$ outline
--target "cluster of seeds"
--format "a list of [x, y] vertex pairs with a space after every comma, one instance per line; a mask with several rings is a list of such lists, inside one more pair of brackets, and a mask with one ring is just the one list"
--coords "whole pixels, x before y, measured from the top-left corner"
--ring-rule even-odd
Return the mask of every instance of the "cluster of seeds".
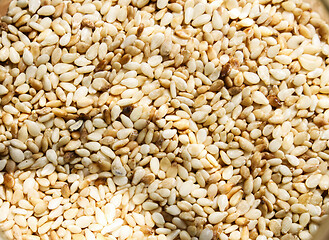
[[329, 186], [329, 66], [328, 26], [301, 0], [150, 0], [12, 0], [7, 14], [0, 23], [0, 97], [0, 225], [9, 238], [21, 240], [93, 239], [208, 240], [266, 240], [309, 240], [329, 208], [328, 190]]

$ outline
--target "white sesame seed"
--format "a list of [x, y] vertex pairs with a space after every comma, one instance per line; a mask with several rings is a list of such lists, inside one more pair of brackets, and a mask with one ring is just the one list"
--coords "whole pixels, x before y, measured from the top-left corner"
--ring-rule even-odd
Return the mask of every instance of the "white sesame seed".
[[1, 111], [0, 118], [0, 185], [0, 223], [9, 238], [21, 239], [28, 235], [28, 239], [50, 238], [55, 239], [177, 239], [289, 239], [293, 237], [309, 240], [327, 211], [326, 195], [329, 185], [327, 166], [328, 115], [329, 103], [329, 72], [327, 68], [328, 44], [326, 43], [328, 26], [308, 5], [299, 1], [274, 1], [271, 8], [266, 1], [254, 2], [232, 0], [222, 1], [178, 1], [158, 0], [150, 4], [147, 0], [133, 1], [119, 1], [112, 6], [110, 1], [61, 1], [17, 0], [10, 3], [8, 12], [1, 21], [0, 78]]

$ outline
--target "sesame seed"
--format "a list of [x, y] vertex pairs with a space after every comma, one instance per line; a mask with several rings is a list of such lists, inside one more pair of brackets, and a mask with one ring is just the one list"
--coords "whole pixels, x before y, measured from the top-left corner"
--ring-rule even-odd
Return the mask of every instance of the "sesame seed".
[[11, 239], [31, 239], [191, 239], [310, 239], [327, 212], [328, 172], [328, 146], [329, 73], [326, 59], [329, 54], [327, 38], [328, 26], [307, 4], [300, 1], [265, 1], [253, 2], [232, 0], [222, 1], [179, 1], [157, 0], [152, 3], [145, 0], [128, 2], [122, 1], [105, 1], [19, 0], [10, 2], [8, 13], [1, 20], [0, 75], [0, 185], [0, 226]]

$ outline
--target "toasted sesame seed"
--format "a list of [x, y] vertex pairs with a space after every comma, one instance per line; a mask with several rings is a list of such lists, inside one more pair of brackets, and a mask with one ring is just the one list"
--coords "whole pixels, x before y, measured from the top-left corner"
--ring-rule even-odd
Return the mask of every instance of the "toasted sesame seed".
[[11, 2], [8, 13], [1, 21], [0, 76], [0, 156], [0, 212], [0, 225], [10, 238], [93, 239], [258, 239], [310, 239], [327, 211], [326, 194], [329, 187], [327, 142], [329, 138], [328, 121], [329, 98], [327, 58], [329, 51], [327, 40], [328, 26], [308, 5], [299, 1], [266, 1], [254, 2], [231, 0], [223, 1], [178, 1], [158, 0], [153, 3], [143, 0], [135, 2], [18, 0]]

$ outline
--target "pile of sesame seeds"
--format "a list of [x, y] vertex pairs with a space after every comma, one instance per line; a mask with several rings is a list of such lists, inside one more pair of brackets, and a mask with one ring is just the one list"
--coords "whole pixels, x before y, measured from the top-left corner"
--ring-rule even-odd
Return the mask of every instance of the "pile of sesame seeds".
[[209, 240], [213, 239], [230, 240], [290, 240], [311, 238], [328, 209], [329, 109], [328, 25], [301, 0], [216, 0], [212, 1], [198, 0], [117, 0], [92, 1], [88, 0], [12, 0], [8, 13], [0, 22], [0, 71], [0, 225], [9, 238], [23, 240], [53, 239], [76, 240], [91, 239]]

